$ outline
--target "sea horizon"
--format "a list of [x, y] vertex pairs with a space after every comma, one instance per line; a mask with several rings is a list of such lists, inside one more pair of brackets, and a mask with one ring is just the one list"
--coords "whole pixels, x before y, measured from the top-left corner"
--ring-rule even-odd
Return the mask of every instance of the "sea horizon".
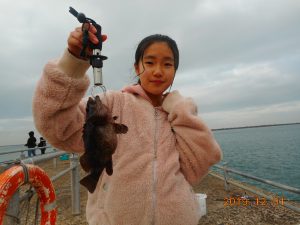
[[213, 128], [210, 130], [215, 131], [223, 130], [240, 129], [255, 128], [264, 127], [279, 126], [292, 125], [296, 125], [300, 124], [300, 122], [292, 122], [294, 123], [289, 123], [269, 124], [252, 125], [243, 126], [233, 127], [217, 128]]
[[[250, 174], [261, 178], [270, 180], [296, 188], [300, 188], [300, 165], [298, 165], [300, 160], [300, 150], [299, 152], [300, 142], [299, 138], [300, 134], [300, 123], [290, 123], [286, 124], [273, 124], [228, 128], [213, 130], [214, 136], [221, 147], [223, 151], [224, 159], [218, 164], [221, 165], [226, 161], [228, 167], [238, 170], [244, 173]], [[25, 144], [16, 144], [14, 145], [8, 145], [0, 146], [0, 153], [10, 151], [26, 150]], [[278, 189], [256, 182], [249, 182], [259, 187], [266, 188], [270, 191], [274, 191], [279, 194]], [[11, 160], [15, 159], [7, 155], [0, 155], [0, 161]], [[299, 199], [299, 195], [283, 192], [281, 193], [288, 196], [291, 198], [295, 198]], [[232, 178], [242, 181], [245, 181], [245, 179], [232, 174]], [[15, 158], [19, 157], [20, 153], [13, 153]], [[38, 154], [40, 154], [40, 150], [36, 150]], [[244, 129], [246, 128], [253, 128], [251, 129]]]

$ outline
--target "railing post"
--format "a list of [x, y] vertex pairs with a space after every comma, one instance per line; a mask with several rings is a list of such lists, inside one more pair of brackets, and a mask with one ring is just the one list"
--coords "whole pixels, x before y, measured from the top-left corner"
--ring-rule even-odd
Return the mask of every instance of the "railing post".
[[73, 167], [74, 167], [71, 171], [71, 184], [72, 202], [72, 213], [73, 215], [77, 215], [80, 214], [80, 186], [79, 182], [80, 178], [79, 173], [79, 164], [78, 155], [73, 153], [70, 158], [70, 166]]
[[25, 153], [22, 151], [20, 155], [20, 159], [22, 160], [26, 158]]
[[56, 169], [57, 167], [57, 157], [53, 158], [53, 169]]
[[229, 177], [228, 173], [227, 168], [228, 163], [226, 162], [224, 162], [223, 167], [224, 178], [224, 182], [225, 190], [228, 191], [229, 191], [230, 188], [229, 185], [228, 181], [227, 181]]
[[[57, 157], [54, 157], [53, 160], [53, 168], [56, 169], [57, 167]], [[57, 152], [57, 150], [55, 149], [52, 150], [55, 152]]]

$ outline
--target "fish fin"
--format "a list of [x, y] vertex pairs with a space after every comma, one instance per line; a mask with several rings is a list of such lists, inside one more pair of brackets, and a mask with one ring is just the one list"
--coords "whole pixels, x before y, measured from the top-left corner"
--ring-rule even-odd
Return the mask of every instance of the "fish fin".
[[90, 103], [94, 102], [94, 99], [91, 97], [88, 98], [88, 103]]
[[86, 117], [87, 119], [92, 116], [93, 112], [94, 113], [96, 102], [92, 97], [89, 97], [89, 98], [86, 105]]
[[96, 95], [95, 100], [96, 104], [102, 104], [102, 102], [99, 96], [100, 95]]
[[88, 175], [82, 179], [80, 180], [80, 184], [87, 188], [90, 193], [93, 193], [96, 188], [98, 182], [101, 174], [102, 174], [104, 168], [102, 165], [101, 167], [93, 171]]
[[82, 167], [84, 171], [89, 172], [91, 168], [90, 165], [89, 161], [88, 156], [85, 152], [82, 156], [81, 155], [79, 160]]
[[87, 188], [90, 193], [93, 193], [95, 191], [100, 175], [99, 173], [92, 173], [88, 175], [87, 176], [80, 180], [80, 184]]
[[112, 158], [107, 162], [106, 167], [106, 172], [110, 177], [113, 173], [113, 169]]
[[92, 97], [88, 97], [90, 98], [88, 99], [86, 109], [88, 110], [90, 106], [95, 104], [95, 102], [93, 98]]
[[127, 133], [128, 129], [129, 128], [125, 125], [123, 124], [119, 124], [115, 123], [113, 124], [114, 130], [117, 134], [123, 133], [123, 134]]

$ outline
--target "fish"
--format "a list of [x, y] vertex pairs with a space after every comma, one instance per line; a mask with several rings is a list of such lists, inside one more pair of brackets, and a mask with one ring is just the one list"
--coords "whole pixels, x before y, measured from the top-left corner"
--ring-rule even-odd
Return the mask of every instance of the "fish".
[[127, 125], [115, 123], [115, 120], [119, 117], [113, 116], [108, 107], [104, 104], [102, 102], [98, 94], [95, 98], [89, 97], [86, 108], [86, 119], [85, 123], [83, 127], [83, 139], [85, 151], [83, 155], [79, 157], [81, 166], [85, 172], [89, 173], [87, 176], [80, 180], [80, 184], [87, 188], [90, 193], [93, 193], [95, 189], [99, 179], [104, 169], [110, 177], [113, 173], [113, 166], [112, 155], [114, 154], [117, 147], [117, 134], [123, 134], [127, 133], [128, 129]]

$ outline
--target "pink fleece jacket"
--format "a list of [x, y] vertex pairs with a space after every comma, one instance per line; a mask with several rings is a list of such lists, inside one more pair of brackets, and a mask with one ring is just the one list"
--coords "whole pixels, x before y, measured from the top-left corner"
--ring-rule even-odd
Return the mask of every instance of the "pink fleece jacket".
[[[176, 91], [171, 92], [164, 100], [161, 107], [154, 107], [140, 85], [126, 87], [122, 92], [118, 91], [112, 91], [101, 97], [111, 110], [113, 116], [118, 116], [118, 121], [128, 126], [128, 132], [118, 136], [118, 146], [113, 157], [113, 175], [109, 176], [104, 172], [98, 182], [96, 190], [93, 194], [89, 194], [86, 209], [87, 221], [91, 225], [196, 225], [200, 217], [198, 211], [198, 203], [192, 190], [191, 185], [199, 182], [207, 173], [210, 166], [221, 160], [222, 153], [210, 130], [197, 115], [197, 108], [191, 98], [184, 98]], [[49, 62], [45, 67], [41, 78], [36, 88], [33, 104], [33, 112], [35, 124], [40, 133], [55, 147], [72, 152], [84, 152], [82, 134], [85, 115], [86, 99], [82, 99], [89, 85], [89, 81], [85, 73], [89, 66], [88, 62], [76, 58], [66, 51], [59, 60]]]

